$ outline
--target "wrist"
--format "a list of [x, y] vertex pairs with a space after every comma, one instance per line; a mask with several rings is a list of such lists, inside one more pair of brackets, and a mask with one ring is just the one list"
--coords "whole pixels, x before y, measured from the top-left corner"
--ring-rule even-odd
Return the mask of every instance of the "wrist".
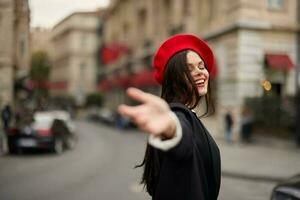
[[167, 132], [165, 132], [161, 135], [161, 139], [164, 140], [170, 139], [174, 137], [176, 134], [176, 118], [175, 114], [171, 111], [169, 113], [170, 122], [168, 127], [166, 131]]
[[[181, 141], [182, 135], [182, 128], [179, 120], [177, 116], [172, 112], [169, 112], [173, 115], [171, 115], [174, 120], [175, 124], [175, 132], [173, 135], [173, 137], [169, 138], [166, 137], [162, 135], [161, 133], [159, 137], [155, 137], [154, 135], [150, 135], [148, 139], [148, 143], [152, 146], [159, 149], [163, 151], [167, 151], [172, 148], [176, 146]], [[168, 126], [170, 127], [172, 126], [168, 123], [170, 122], [165, 122], [169, 124]], [[172, 132], [171, 130], [170, 132]]]

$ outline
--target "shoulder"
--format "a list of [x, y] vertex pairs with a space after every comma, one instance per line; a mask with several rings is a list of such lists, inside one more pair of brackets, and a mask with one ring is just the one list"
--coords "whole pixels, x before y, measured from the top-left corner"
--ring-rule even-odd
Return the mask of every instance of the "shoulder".
[[172, 111], [180, 118], [185, 118], [189, 120], [193, 119], [195, 116], [193, 112], [185, 105], [181, 103], [169, 103], [169, 106]]
[[176, 111], [187, 112], [191, 112], [187, 106], [181, 103], [173, 102], [175, 103], [169, 103], [169, 106], [172, 111]]
[[184, 112], [189, 114], [193, 114], [193, 112], [185, 105], [181, 103], [177, 102], [172, 102], [174, 103], [169, 103], [169, 106], [172, 111], [177, 112], [175, 111]]

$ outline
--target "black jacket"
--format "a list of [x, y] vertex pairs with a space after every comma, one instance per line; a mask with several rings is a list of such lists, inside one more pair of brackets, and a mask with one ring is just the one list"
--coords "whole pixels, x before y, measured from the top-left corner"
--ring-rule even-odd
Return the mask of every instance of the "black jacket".
[[195, 114], [182, 104], [176, 103], [172, 103], [170, 106], [171, 110], [175, 113], [179, 120], [182, 127], [183, 136], [179, 144], [166, 152], [156, 149], [154, 150], [159, 152], [155, 155], [159, 155], [160, 165], [160, 170], [159, 175], [156, 181], [156, 185], [153, 196], [153, 200], [216, 200], [218, 196], [220, 185], [220, 154], [217, 146], [213, 139], [204, 126]]

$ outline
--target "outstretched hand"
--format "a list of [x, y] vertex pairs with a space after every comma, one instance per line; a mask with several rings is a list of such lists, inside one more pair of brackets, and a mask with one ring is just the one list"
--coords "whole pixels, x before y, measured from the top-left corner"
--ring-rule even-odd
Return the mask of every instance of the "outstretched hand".
[[133, 99], [142, 103], [140, 105], [134, 106], [121, 105], [118, 107], [118, 111], [121, 115], [126, 116], [132, 119], [135, 124], [143, 131], [153, 135], [167, 139], [172, 138], [175, 134], [176, 128], [176, 124], [174, 120], [171, 115], [172, 114], [167, 103], [162, 99], [156, 96], [149, 93], [146, 93], [136, 88], [128, 88], [127, 91], [127, 95]]

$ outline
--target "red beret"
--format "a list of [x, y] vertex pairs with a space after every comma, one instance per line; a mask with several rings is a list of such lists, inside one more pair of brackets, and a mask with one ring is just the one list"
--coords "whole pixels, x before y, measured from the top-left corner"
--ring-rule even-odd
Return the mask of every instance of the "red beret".
[[172, 56], [178, 52], [189, 49], [195, 51], [203, 60], [209, 72], [213, 69], [214, 63], [214, 56], [212, 51], [208, 44], [199, 38], [194, 35], [188, 34], [178, 34], [171, 37], [164, 42], [159, 48], [156, 53], [154, 57], [154, 77], [159, 84], [162, 84], [164, 75], [165, 67], [168, 62]]

